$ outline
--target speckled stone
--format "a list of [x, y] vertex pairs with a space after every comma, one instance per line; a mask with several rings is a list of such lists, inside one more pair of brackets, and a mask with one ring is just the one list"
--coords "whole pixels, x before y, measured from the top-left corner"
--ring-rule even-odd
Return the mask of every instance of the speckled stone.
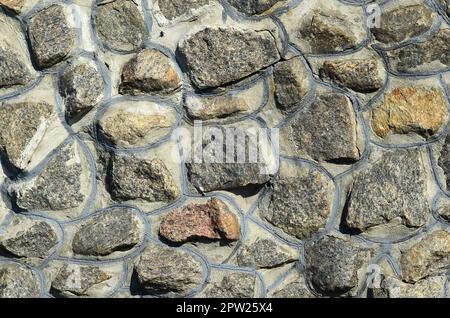
[[0, 298], [39, 298], [41, 293], [40, 289], [41, 289], [38, 277], [29, 269], [23, 266], [15, 264], [0, 264]]
[[211, 0], [158, 0], [158, 5], [160, 10], [166, 19], [170, 20], [174, 20], [182, 16], [191, 11], [197, 10], [205, 6], [211, 2]]
[[238, 272], [226, 273], [219, 283], [212, 283], [208, 286], [206, 288], [204, 293], [207, 298], [255, 298], [256, 278], [252, 273]]
[[293, 254], [292, 251], [276, 241], [270, 239], [258, 238], [256, 241], [250, 244], [244, 245], [237, 255], [237, 261], [239, 266], [244, 267], [250, 267], [258, 269], [263, 268], [272, 268], [292, 262], [294, 262], [299, 257]]
[[414, 284], [410, 284], [389, 276], [389, 277], [384, 278], [381, 284], [381, 289], [375, 290], [374, 294], [376, 298], [442, 298], [444, 294], [444, 288], [446, 277], [444, 276], [439, 276], [431, 277], [421, 280]]
[[283, 2], [283, 0], [229, 0], [228, 2], [239, 11], [247, 15], [257, 15], [261, 14], [270, 9], [275, 5], [280, 2]]
[[8, 88], [16, 86], [25, 85], [29, 83], [33, 78], [29, 69], [24, 61], [12, 51], [9, 51], [0, 47], [0, 88]]

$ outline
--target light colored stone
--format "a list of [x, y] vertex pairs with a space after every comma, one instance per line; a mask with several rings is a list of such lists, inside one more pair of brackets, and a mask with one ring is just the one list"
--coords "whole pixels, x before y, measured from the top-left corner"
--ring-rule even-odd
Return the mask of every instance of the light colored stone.
[[221, 96], [196, 96], [192, 95], [187, 97], [185, 101], [185, 107], [190, 118], [197, 120], [207, 120], [217, 118], [225, 118], [230, 116], [248, 111], [250, 108], [246, 100], [240, 97], [227, 95]]
[[29, 269], [24, 266], [19, 265], [15, 264], [0, 264], [0, 298], [39, 298], [41, 293], [40, 288], [41, 290], [39, 279], [36, 274]]

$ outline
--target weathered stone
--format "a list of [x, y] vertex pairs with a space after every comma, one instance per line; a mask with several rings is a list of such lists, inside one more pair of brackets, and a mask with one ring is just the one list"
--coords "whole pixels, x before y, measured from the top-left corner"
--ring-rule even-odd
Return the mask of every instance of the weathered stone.
[[424, 156], [419, 149], [399, 149], [394, 151], [384, 151], [378, 159], [355, 176], [348, 204], [348, 214], [344, 222], [351, 228], [363, 231], [371, 227], [388, 223], [396, 218], [401, 218], [404, 226], [415, 228], [420, 227], [426, 223], [430, 215], [430, 210], [427, 200], [427, 170]]
[[33, 154], [43, 137], [50, 123], [51, 117], [54, 113], [54, 107], [45, 103], [34, 103], [25, 102], [14, 104], [0, 104], [0, 117], [3, 119], [0, 122], [0, 146], [8, 159], [17, 169], [25, 169], [31, 159]]
[[450, 189], [450, 133], [446, 138], [441, 150], [438, 162], [440, 167], [443, 169], [445, 175], [447, 188]]
[[96, 266], [72, 264], [64, 264], [60, 269], [51, 284], [51, 289], [52, 293], [61, 296], [89, 296], [88, 290], [94, 286], [106, 281], [113, 277]]
[[157, 245], [149, 245], [141, 255], [135, 267], [140, 284], [149, 294], [158, 295], [185, 295], [197, 288], [203, 283], [203, 272], [202, 265], [192, 256], [184, 251], [173, 248], [165, 247]]
[[154, 93], [165, 94], [173, 92], [181, 86], [182, 82], [173, 64], [169, 58], [161, 52], [154, 49], [147, 49], [140, 52], [133, 58], [124, 65], [122, 72], [119, 90], [121, 94], [129, 94], [133, 95], [142, 94], [150, 94]]
[[132, 210], [125, 208], [115, 208], [98, 214], [84, 222], [74, 236], [72, 243], [72, 247], [74, 252], [81, 255], [104, 256], [108, 255], [116, 251], [125, 251], [131, 249], [140, 242], [141, 236], [140, 232], [141, 230], [140, 220]]
[[356, 116], [349, 98], [342, 94], [334, 93], [327, 93], [318, 96], [312, 105], [297, 114], [281, 129], [280, 134], [282, 140], [284, 140], [282, 147], [290, 156], [304, 157], [306, 156], [318, 161], [354, 161], [359, 160], [361, 153], [358, 147], [357, 132], [357, 125]]
[[46, 221], [39, 221], [22, 217], [15, 217], [12, 223], [9, 225], [4, 233], [0, 235], [0, 251], [4, 251], [8, 254], [18, 258], [35, 258], [44, 259], [50, 256], [53, 252], [58, 242], [58, 238], [53, 228]]
[[225, 95], [223, 96], [187, 96], [185, 102], [185, 106], [188, 116], [193, 119], [206, 120], [217, 118], [223, 118], [231, 116], [235, 114], [242, 113], [249, 110], [250, 108], [246, 100], [240, 97], [229, 95]]
[[206, 298], [255, 298], [256, 277], [251, 273], [237, 272], [225, 274], [220, 283], [213, 283], [208, 287], [206, 289], [204, 293]]
[[416, 133], [426, 138], [436, 134], [439, 130], [448, 120], [448, 109], [446, 101], [442, 91], [434, 88], [414, 87], [399, 87], [386, 94], [382, 104], [374, 109], [372, 113], [372, 128], [377, 135], [383, 138], [391, 133], [400, 134]]
[[210, 3], [210, 0], [158, 0], [158, 6], [165, 18], [169, 20], [173, 20], [184, 15], [188, 12], [191, 12], [197, 10], [206, 5]]
[[68, 57], [76, 45], [76, 32], [70, 25], [68, 21], [68, 17], [63, 6], [59, 5], [53, 5], [40, 11], [32, 18], [28, 26], [28, 29], [31, 46], [37, 62], [40, 68], [45, 68], [53, 66]]
[[322, 173], [316, 169], [301, 165], [300, 166], [282, 163], [279, 173], [275, 179], [271, 190], [264, 199], [260, 207], [265, 218], [270, 222], [281, 229], [288, 234], [303, 239], [308, 238], [321, 229], [325, 227], [328, 218], [331, 212], [334, 194], [334, 187], [333, 182]]
[[40, 285], [38, 277], [30, 270], [23, 266], [15, 264], [0, 264], [0, 298], [40, 298]]
[[21, 60], [19, 56], [13, 52], [4, 49], [0, 47], [0, 88], [9, 88], [13, 86], [21, 85], [25, 85], [29, 83], [33, 78], [25, 62]]
[[384, 83], [384, 80], [382, 72], [378, 62], [376, 59], [351, 59], [353, 60], [331, 61], [326, 61], [319, 70], [319, 73], [321, 78], [335, 83], [361, 93], [372, 93], [382, 88]]
[[0, 5], [5, 7], [17, 13], [21, 13], [20, 12], [25, 3], [25, 0], [0, 0]]
[[442, 71], [446, 69], [450, 66], [450, 29], [443, 29], [434, 36], [424, 42], [411, 44], [402, 47], [388, 52], [388, 56], [393, 69], [399, 72], [412, 73], [423, 71]]
[[449, 18], [450, 16], [450, 0], [437, 0], [438, 3], [447, 15]]
[[247, 15], [257, 15], [261, 14], [270, 9], [275, 5], [284, 0], [229, 0], [229, 3], [234, 7], [241, 12], [245, 13]]
[[273, 298], [314, 298], [314, 296], [309, 290], [304, 282], [293, 282], [288, 284], [280, 289], [274, 292], [272, 295]]
[[59, 79], [59, 89], [60, 95], [65, 99], [65, 108], [66, 118], [70, 119], [77, 118], [85, 114], [100, 103], [104, 96], [104, 84], [103, 79], [95, 66], [88, 63], [75, 63], [66, 68]]
[[435, 277], [430, 277], [426, 279], [421, 280], [414, 284], [405, 283], [399, 280], [392, 277], [387, 277], [383, 279], [380, 290], [376, 290], [374, 293], [375, 296], [379, 298], [442, 298], [444, 294], [444, 288], [446, 277], [444, 276], [439, 276]]
[[438, 230], [426, 236], [407, 250], [403, 252], [400, 261], [402, 269], [402, 276], [404, 281], [414, 283], [425, 277], [439, 274], [443, 274], [450, 270], [450, 234], [443, 230]]
[[284, 111], [289, 111], [304, 98], [308, 92], [309, 86], [308, 74], [304, 64], [297, 58], [275, 64], [273, 76], [275, 85], [275, 95], [278, 108]]
[[294, 255], [291, 250], [273, 240], [267, 239], [258, 239], [251, 244], [243, 246], [237, 256], [237, 261], [240, 267], [252, 267], [257, 269], [262, 268], [271, 268], [286, 264], [287, 263], [293, 262], [298, 259], [298, 255]]
[[121, 201], [139, 199], [145, 200], [151, 202], [170, 202], [175, 200], [180, 196], [181, 192], [172, 175], [163, 162], [158, 159], [141, 159], [134, 156], [115, 156], [112, 160], [111, 183], [111, 192], [113, 199]]
[[325, 237], [306, 247], [306, 273], [308, 278], [315, 290], [323, 294], [332, 296], [341, 295], [350, 292], [354, 288], [358, 286], [358, 270], [364, 269], [364, 265], [370, 256], [370, 250], [363, 249], [351, 241], [333, 237]]
[[440, 216], [447, 221], [450, 222], [450, 204], [443, 204], [441, 205], [440, 205], [437, 211]]
[[192, 81], [200, 88], [216, 87], [231, 83], [253, 74], [260, 70], [277, 62], [280, 58], [273, 35], [267, 31], [240, 30], [236, 28], [208, 27], [190, 36], [180, 43], [178, 48], [189, 69]]
[[380, 28], [374, 27], [372, 31], [378, 41], [389, 44], [399, 42], [421, 35], [429, 30], [433, 24], [434, 18], [433, 11], [429, 8], [420, 4], [416, 4], [414, 5], [400, 6], [382, 13], [380, 19]]
[[57, 154], [53, 156], [43, 170], [37, 176], [30, 180], [20, 181], [11, 185], [8, 191], [19, 207], [26, 210], [59, 210], [79, 207], [83, 202], [86, 196], [82, 189], [82, 179], [85, 175], [81, 155], [78, 149], [75, 149], [75, 144], [71, 143], [61, 148]]
[[180, 243], [192, 240], [198, 238], [205, 238], [215, 240], [221, 239], [235, 241], [239, 239], [240, 235], [240, 226], [236, 215], [232, 213], [224, 202], [216, 198], [210, 199], [206, 204], [190, 204], [184, 207], [181, 211], [175, 210], [164, 216], [161, 222], [159, 230], [159, 234], [163, 237], [171, 241]]
[[98, 4], [95, 20], [97, 33], [99, 37], [108, 47], [116, 50], [129, 51], [137, 49], [147, 35], [147, 31], [143, 17], [141, 12], [135, 1], [129, 0], [115, 0], [111, 1], [105, 1]]

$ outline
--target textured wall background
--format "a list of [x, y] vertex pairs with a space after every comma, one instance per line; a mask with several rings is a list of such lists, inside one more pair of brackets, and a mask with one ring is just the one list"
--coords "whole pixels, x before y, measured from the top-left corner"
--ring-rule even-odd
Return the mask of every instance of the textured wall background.
[[[359, 1], [355, 0], [261, 0], [152, 0], [66, 1], [0, 0], [0, 131], [2, 200], [0, 206], [0, 297], [151, 297], [448, 297], [450, 261], [450, 192], [450, 140], [447, 136], [450, 81], [450, 4], [448, 0]], [[177, 141], [170, 137], [182, 127], [185, 137], [193, 130], [195, 120], [204, 127], [279, 128], [280, 166], [276, 173], [261, 174], [261, 163], [185, 163], [180, 160]], [[277, 162], [276, 149], [270, 147], [268, 162]]]

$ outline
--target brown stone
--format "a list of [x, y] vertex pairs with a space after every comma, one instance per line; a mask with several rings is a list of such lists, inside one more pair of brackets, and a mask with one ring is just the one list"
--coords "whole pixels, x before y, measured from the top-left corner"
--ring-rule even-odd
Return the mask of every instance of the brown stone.
[[193, 119], [207, 120], [215, 118], [222, 118], [230, 116], [237, 113], [243, 112], [249, 110], [249, 106], [245, 99], [240, 97], [232, 96], [218, 96], [208, 97], [192, 96], [186, 98], [185, 105], [188, 115]]
[[23, 0], [0, 0], [0, 5], [1, 5], [17, 13], [19, 13], [23, 7], [25, 1]]

